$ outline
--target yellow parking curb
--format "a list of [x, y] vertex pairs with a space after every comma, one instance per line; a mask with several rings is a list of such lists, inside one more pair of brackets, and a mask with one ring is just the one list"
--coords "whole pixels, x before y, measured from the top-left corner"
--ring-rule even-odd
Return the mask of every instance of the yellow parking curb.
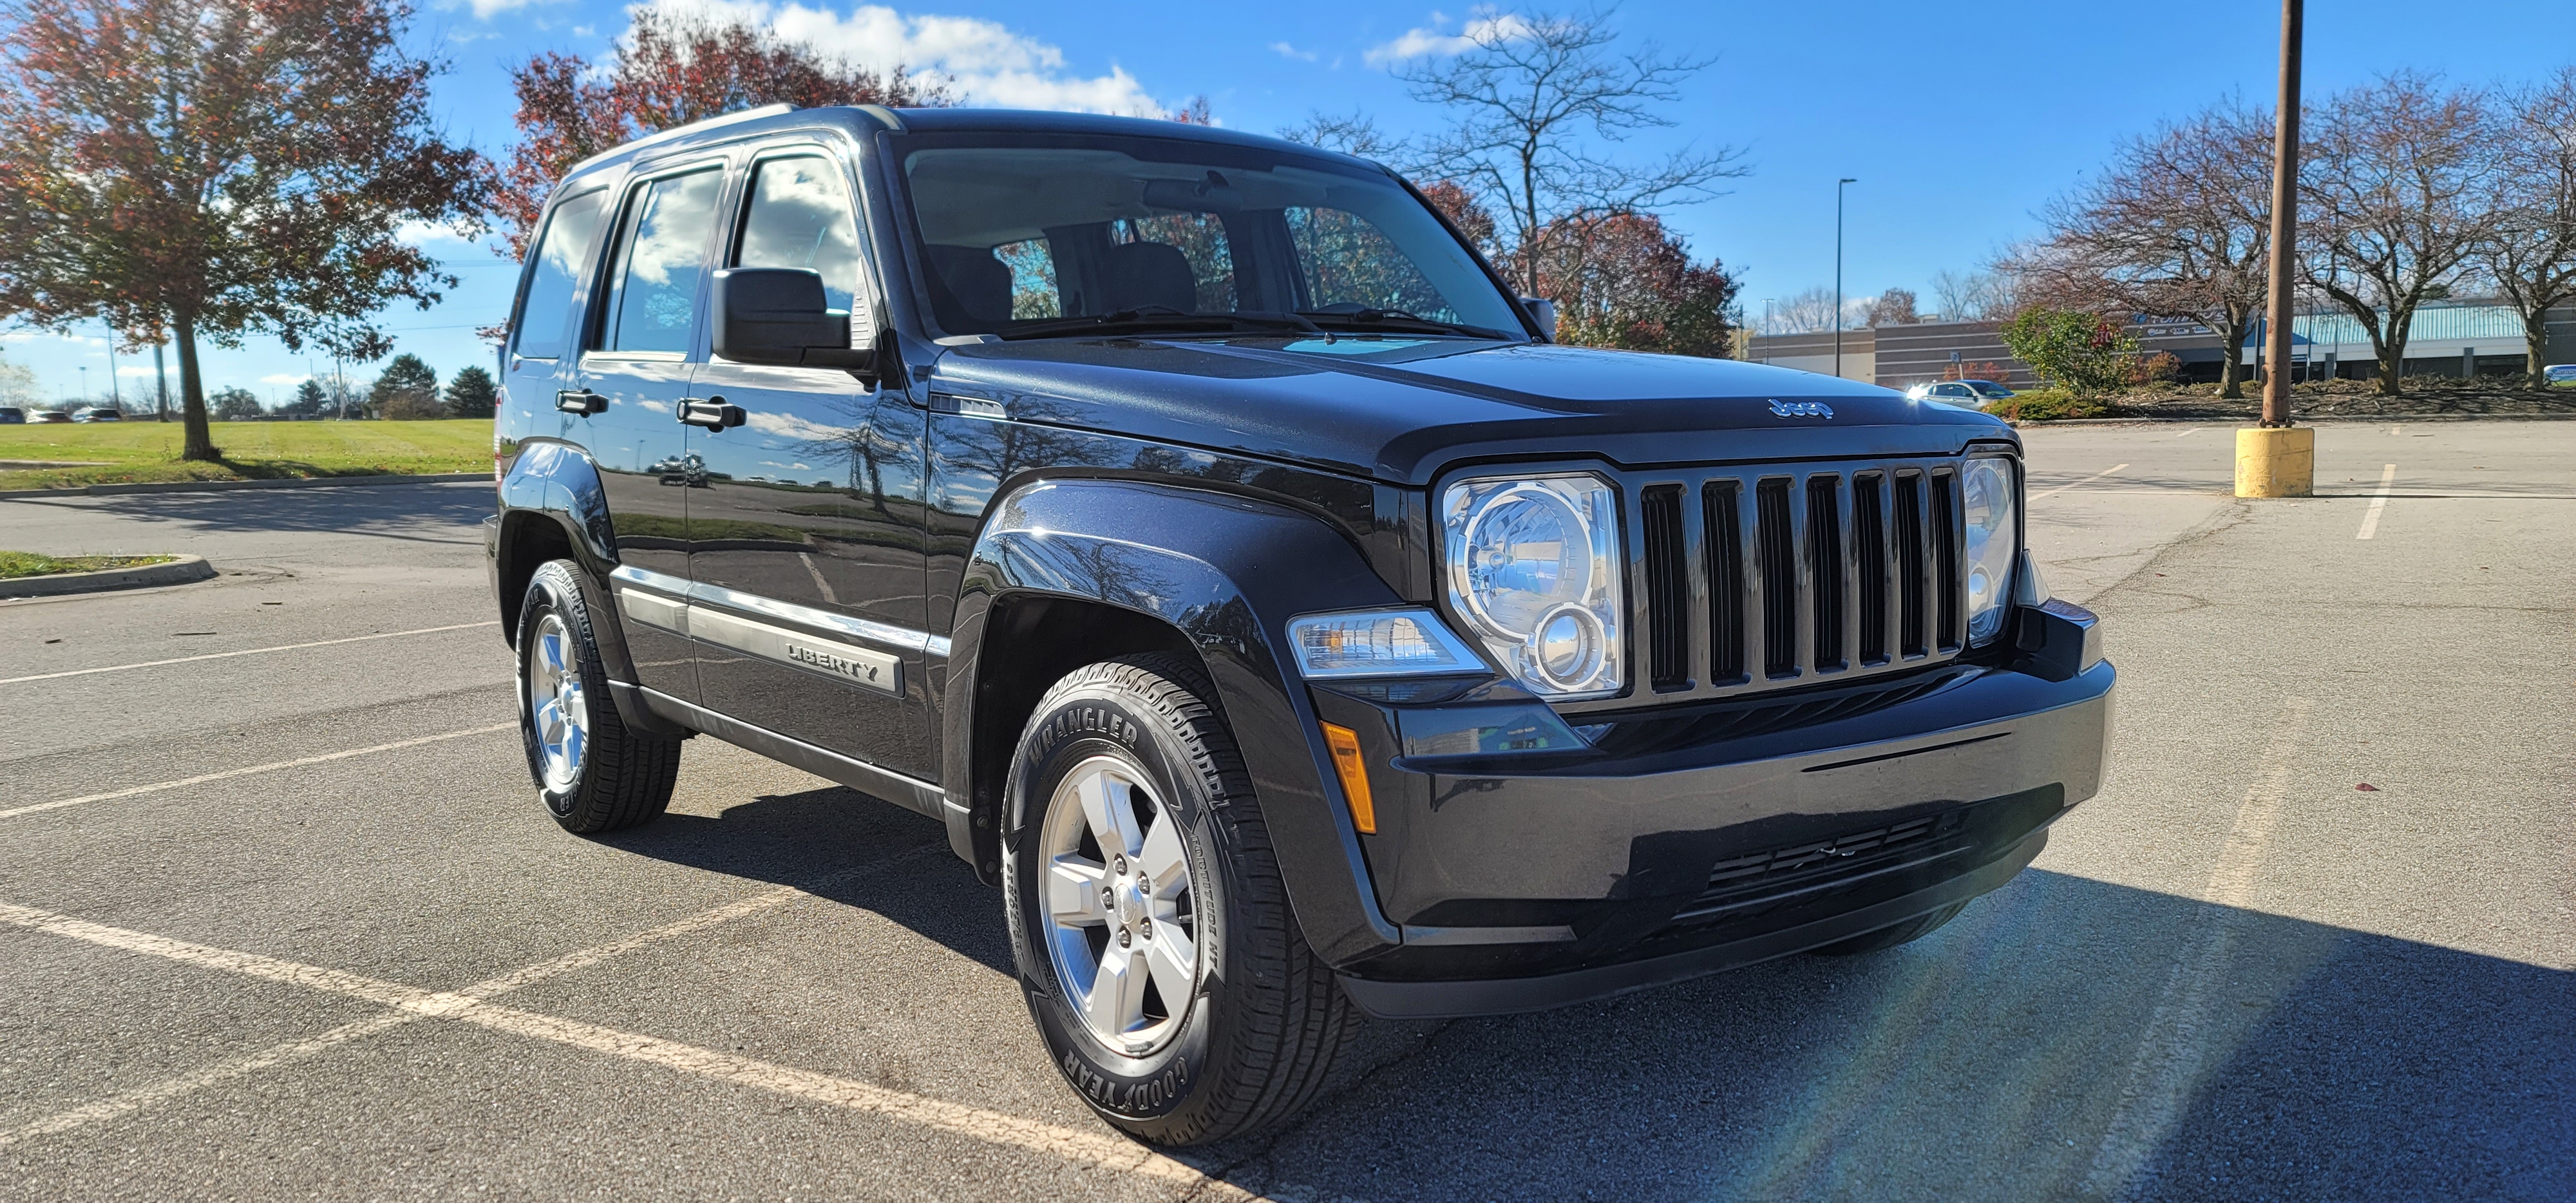
[[2302, 497], [2313, 495], [2315, 428], [2313, 427], [2240, 428], [2236, 433], [2235, 496], [2243, 498]]

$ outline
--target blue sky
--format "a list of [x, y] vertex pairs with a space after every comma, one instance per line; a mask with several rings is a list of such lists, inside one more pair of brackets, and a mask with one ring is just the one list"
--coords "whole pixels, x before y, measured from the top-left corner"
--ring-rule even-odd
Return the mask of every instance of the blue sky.
[[[2031, 213], [2094, 166], [2119, 139], [2233, 93], [2269, 103], [2279, 10], [2263, 0], [2167, 0], [2160, 4], [1867, 0], [1806, 4], [1628, 0], [1612, 18], [1631, 37], [1715, 59], [1670, 112], [1680, 125], [1630, 144], [1643, 157], [1687, 143], [1740, 146], [1752, 171], [1726, 195], [1669, 215], [1699, 255], [1714, 254], [1743, 277], [1747, 309], [1833, 279], [1833, 180], [1850, 175], [1845, 290], [1860, 295], [1899, 285], [1924, 292], [1937, 271], [1970, 269], [2035, 228]], [[1411, 102], [1385, 69], [1391, 55], [1437, 46], [1477, 9], [1331, 0], [1265, 5], [1122, 6], [956, 0], [894, 6], [685, 0], [755, 16], [866, 60], [947, 66], [974, 102], [1120, 110], [1206, 97], [1223, 125], [1268, 133], [1318, 110], [1369, 112], [1389, 134], [1423, 133], [1438, 125], [1439, 113]], [[2312, 97], [2403, 67], [2477, 84], [2526, 81], [2576, 59], [2576, 0], [2480, 0], [2436, 7], [2383, 0], [2332, 0], [2310, 6], [2306, 72]], [[424, 0], [412, 43], [453, 64], [436, 85], [436, 110], [452, 135], [499, 155], [512, 135], [507, 66], [543, 49], [601, 55], [626, 24], [626, 5], [595, 0]], [[427, 242], [464, 280], [440, 307], [386, 314], [400, 348], [423, 355], [442, 375], [491, 357], [471, 331], [503, 315], [514, 271], [487, 249], [442, 237]], [[48, 397], [75, 393], [108, 391], [104, 329], [69, 338], [0, 330], [0, 354], [34, 369]], [[307, 372], [332, 369], [256, 338], [239, 351], [205, 350], [208, 390], [238, 384], [276, 400]], [[128, 399], [149, 388], [149, 355], [118, 358]]]

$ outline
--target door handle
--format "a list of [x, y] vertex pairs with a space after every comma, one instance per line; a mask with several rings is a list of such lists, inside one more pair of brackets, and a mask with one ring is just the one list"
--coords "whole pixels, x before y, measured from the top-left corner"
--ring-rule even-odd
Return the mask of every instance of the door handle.
[[747, 415], [743, 407], [725, 402], [721, 396], [699, 400], [683, 400], [679, 406], [677, 416], [679, 422], [712, 430], [719, 430], [743, 425]]
[[605, 411], [608, 398], [585, 389], [557, 391], [555, 398], [555, 406], [559, 411], [587, 416]]

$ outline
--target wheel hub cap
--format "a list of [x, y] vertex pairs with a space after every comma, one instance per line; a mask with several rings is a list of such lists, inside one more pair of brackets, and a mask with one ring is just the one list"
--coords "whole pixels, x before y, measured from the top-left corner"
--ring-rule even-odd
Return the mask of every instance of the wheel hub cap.
[[529, 656], [526, 685], [528, 710], [540, 755], [541, 771], [548, 789], [567, 790], [577, 778], [586, 753], [588, 717], [586, 700], [569, 633], [559, 615], [548, 613], [539, 622]]
[[1067, 774], [1050, 800], [1040, 834], [1045, 861], [1041, 869], [1046, 935], [1061, 990], [1094, 1036], [1129, 1055], [1144, 1055], [1169, 1041], [1194, 994], [1199, 965], [1194, 891], [1179, 829], [1161, 799], [1123, 761], [1103, 756], [1084, 761]]

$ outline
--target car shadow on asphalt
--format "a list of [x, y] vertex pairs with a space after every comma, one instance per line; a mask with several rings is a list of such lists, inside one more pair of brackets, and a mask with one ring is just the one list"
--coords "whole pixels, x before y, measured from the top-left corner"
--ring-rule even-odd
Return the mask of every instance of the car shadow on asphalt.
[[878, 914], [1005, 975], [1014, 973], [997, 892], [977, 881], [971, 867], [950, 852], [945, 829], [936, 821], [849, 788], [833, 787], [783, 795], [762, 795], [712, 817], [674, 812], [639, 828], [599, 837], [600, 843], [636, 854], [717, 873], [795, 887], [819, 898]]
[[[1365, 1024], [1328, 1095], [1286, 1131], [1184, 1154], [1224, 1179], [1283, 1198], [1385, 1200], [1479, 1198], [2576, 1198], [2576, 973], [2033, 869], [1917, 944], [1857, 958], [1794, 957], [1556, 1012], [1446, 1022]], [[797, 888], [883, 916], [1005, 975], [1012, 971], [996, 893], [949, 853], [937, 823], [845, 788], [761, 797], [712, 817], [677, 814], [601, 841], [643, 856]]]
[[408, 542], [480, 544], [479, 524], [494, 511], [494, 498], [489, 485], [450, 483], [413, 485], [287, 488], [196, 493], [129, 494], [91, 499], [86, 505], [138, 523], [175, 525], [195, 531], [230, 533], [329, 532]]
[[1797, 957], [1552, 1013], [1439, 1023], [1369, 1025], [1340, 1089], [1285, 1133], [1194, 1156], [1231, 1180], [1284, 1197], [1374, 1200], [1482, 1198], [2225, 1198], [2353, 1199], [2576, 1198], [2576, 973], [2034, 870], [1918, 944], [1857, 958]]

